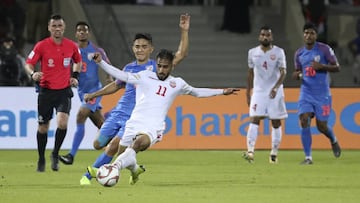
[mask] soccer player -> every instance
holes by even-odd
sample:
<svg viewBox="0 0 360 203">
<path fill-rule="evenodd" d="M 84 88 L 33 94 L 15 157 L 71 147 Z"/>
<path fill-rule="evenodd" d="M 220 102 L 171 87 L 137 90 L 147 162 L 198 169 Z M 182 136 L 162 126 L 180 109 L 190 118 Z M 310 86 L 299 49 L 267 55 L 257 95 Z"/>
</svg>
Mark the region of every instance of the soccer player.
<svg viewBox="0 0 360 203">
<path fill-rule="evenodd" d="M 135 89 L 134 85 L 125 83 L 119 80 L 116 80 L 98 91 L 90 94 L 85 94 L 85 101 L 89 100 L 99 96 L 110 94 L 115 92 L 121 88 L 125 87 L 125 92 L 101 128 L 98 138 L 95 140 L 94 145 L 95 149 L 100 149 L 105 146 L 106 146 L 105 150 L 96 160 L 93 165 L 88 167 L 88 171 L 80 180 L 80 185 L 91 185 L 90 181 L 96 174 L 95 170 L 104 164 L 110 163 L 113 157 L 117 152 L 121 153 L 125 150 L 126 146 L 119 147 L 119 143 L 124 131 L 126 121 L 128 120 L 135 105 Z M 136 73 L 145 70 L 149 70 L 156 71 L 156 62 L 149 58 L 154 49 L 152 42 L 152 38 L 150 34 L 142 33 L 137 33 L 134 38 L 132 49 L 136 60 L 126 65 L 123 70 L 127 72 L 131 72 Z M 181 39 L 173 63 L 174 67 L 182 61 L 188 52 L 188 33 L 190 25 L 190 15 L 186 14 L 182 14 L 180 17 L 180 21 L 179 26 L 181 30 Z"/>
<path fill-rule="evenodd" d="M 84 137 L 85 133 L 85 123 L 88 117 L 92 121 L 94 125 L 100 129 L 105 119 L 101 111 L 102 107 L 100 103 L 101 97 L 95 98 L 88 102 L 85 102 L 84 98 L 84 94 L 89 93 L 95 92 L 102 88 L 98 73 L 98 68 L 97 64 L 93 61 L 88 59 L 87 55 L 92 53 L 99 52 L 101 53 L 104 60 L 110 63 L 103 49 L 98 47 L 90 41 L 89 42 L 90 28 L 86 22 L 82 22 L 82 21 L 77 23 L 75 27 L 76 29 L 75 37 L 77 38 L 78 46 L 79 46 L 82 58 L 82 66 L 79 78 L 78 93 L 82 105 L 78 111 L 77 116 L 77 125 L 75 133 L 73 138 L 72 147 L 68 154 L 64 156 L 59 156 L 60 161 L 65 164 L 73 164 L 74 158 Z M 112 78 L 107 74 L 107 82 L 112 82 Z"/>
<path fill-rule="evenodd" d="M 249 128 L 247 134 L 247 151 L 242 155 L 250 163 L 254 161 L 254 151 L 257 138 L 260 121 L 261 120 L 268 117 L 271 122 L 272 126 L 272 139 L 271 150 L 269 159 L 270 163 L 277 163 L 277 156 L 282 137 L 281 120 L 287 118 L 288 116 L 285 105 L 284 96 L 283 84 L 286 74 L 286 57 L 283 49 L 272 44 L 273 40 L 273 34 L 271 28 L 267 26 L 260 27 L 259 37 L 258 38 L 260 45 L 249 50 L 248 55 L 248 64 L 249 68 L 248 75 L 248 81 L 246 94 L 247 98 L 247 102 L 249 106 L 250 122 Z"/>
<path fill-rule="evenodd" d="M 139 151 L 144 151 L 156 143 L 161 141 L 163 136 L 163 132 L 165 128 L 164 122 L 168 111 L 172 103 L 178 95 L 191 95 L 197 97 L 207 97 L 219 95 L 227 95 L 234 94 L 240 89 L 234 88 L 220 89 L 198 88 L 193 87 L 188 84 L 180 77 L 174 77 L 170 75 L 173 68 L 173 63 L 174 55 L 170 51 L 162 49 L 156 56 L 156 73 L 152 71 L 147 70 L 136 73 L 131 73 L 122 71 L 108 64 L 102 60 L 100 54 L 95 54 L 94 59 L 104 70 L 117 79 L 127 83 L 136 85 L 136 101 L 134 109 L 129 119 L 126 123 L 124 134 L 120 142 L 121 146 L 128 146 L 124 152 L 118 156 L 112 165 L 120 170 L 126 168 L 131 171 L 130 182 L 136 183 L 139 179 L 139 175 L 144 170 L 137 164 L 136 155 Z"/>
<path fill-rule="evenodd" d="M 330 115 L 331 109 L 332 99 L 330 91 L 329 78 L 329 72 L 339 72 L 340 66 L 333 50 L 326 44 L 317 41 L 317 29 L 315 25 L 311 23 L 306 23 L 303 28 L 303 36 L 305 45 L 296 51 L 294 60 L 295 64 L 295 70 L 292 76 L 295 79 L 302 81 L 298 104 L 298 111 L 301 127 L 301 139 L 305 156 L 305 160 L 300 163 L 306 165 L 313 164 L 311 147 L 312 141 L 311 133 L 310 129 L 311 119 L 315 117 L 317 129 L 329 139 L 333 153 L 336 158 L 340 157 L 341 151 L 338 141 L 332 129 L 328 124 L 328 120 Z"/>
<path fill-rule="evenodd" d="M 58 160 L 58 154 L 66 134 L 69 115 L 71 107 L 71 98 L 74 96 L 70 86 L 77 86 L 79 77 L 82 59 L 77 45 L 72 41 L 64 37 L 65 25 L 63 18 L 59 15 L 52 15 L 48 23 L 48 29 L 50 36 L 37 43 L 28 56 L 25 67 L 33 80 L 39 83 L 40 87 L 38 97 L 38 119 L 37 142 L 39 158 L 37 165 L 37 172 L 45 172 L 45 152 L 49 127 L 49 123 L 52 117 L 54 108 L 56 111 L 57 128 L 55 135 L 55 145 L 51 155 L 51 167 L 53 171 L 59 171 Z M 35 71 L 34 68 L 38 61 L 40 61 L 41 66 L 39 71 Z M 71 73 L 71 66 L 73 63 L 73 72 Z"/>
</svg>

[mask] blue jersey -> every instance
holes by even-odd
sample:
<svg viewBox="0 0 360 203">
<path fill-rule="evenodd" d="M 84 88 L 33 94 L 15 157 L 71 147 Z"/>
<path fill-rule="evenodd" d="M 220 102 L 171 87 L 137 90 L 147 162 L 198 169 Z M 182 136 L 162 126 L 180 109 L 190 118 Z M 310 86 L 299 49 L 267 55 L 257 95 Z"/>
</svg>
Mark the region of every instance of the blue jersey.
<svg viewBox="0 0 360 203">
<path fill-rule="evenodd" d="M 320 42 L 316 42 L 313 48 L 309 50 L 304 47 L 297 50 L 295 54 L 295 70 L 301 70 L 303 75 L 301 88 L 300 95 L 300 99 L 304 98 L 309 96 L 315 98 L 323 98 L 330 95 L 329 72 L 321 70 L 315 70 L 311 67 L 311 63 L 314 61 L 324 64 L 337 63 L 337 59 L 335 55 L 333 50 L 327 45 Z"/>
<path fill-rule="evenodd" d="M 86 93 L 91 93 L 96 91 L 102 88 L 102 85 L 99 79 L 98 71 L 99 67 L 98 66 L 93 60 L 89 60 L 88 58 L 88 54 L 98 52 L 100 52 L 104 60 L 109 63 L 109 61 L 103 49 L 97 47 L 90 42 L 89 42 L 87 47 L 83 48 L 80 48 L 80 50 L 82 58 L 82 66 L 79 78 L 78 93 L 81 101 L 83 101 L 83 95 Z"/>
<path fill-rule="evenodd" d="M 136 94 L 134 85 L 130 84 L 125 84 L 125 91 L 123 95 L 116 106 L 113 111 L 118 111 L 128 118 L 129 118 L 135 105 L 135 100 Z M 126 72 L 130 72 L 135 73 L 145 70 L 150 70 L 155 72 L 156 70 L 156 63 L 154 60 L 150 60 L 146 63 L 140 65 L 135 61 L 126 65 L 123 70 Z M 116 80 L 117 85 L 121 85 L 122 81 Z"/>
</svg>

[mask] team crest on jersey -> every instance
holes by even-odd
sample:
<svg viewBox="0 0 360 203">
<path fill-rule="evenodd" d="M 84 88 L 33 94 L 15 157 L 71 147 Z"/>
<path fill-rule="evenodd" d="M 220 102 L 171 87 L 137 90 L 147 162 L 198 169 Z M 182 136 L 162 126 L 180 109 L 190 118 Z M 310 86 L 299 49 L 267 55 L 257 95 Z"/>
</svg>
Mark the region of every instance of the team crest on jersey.
<svg viewBox="0 0 360 203">
<path fill-rule="evenodd" d="M 153 66 L 154 65 L 149 65 L 144 68 L 147 70 L 152 71 L 154 69 Z"/>
<path fill-rule="evenodd" d="M 314 58 L 314 61 L 319 62 L 320 62 L 320 55 L 316 55 Z"/>
<path fill-rule="evenodd" d="M 48 67 L 54 67 L 55 66 L 54 61 L 53 59 L 48 59 Z"/>
<path fill-rule="evenodd" d="M 270 57 L 271 60 L 275 60 L 276 59 L 276 55 L 275 54 L 271 54 Z"/>
<path fill-rule="evenodd" d="M 175 88 L 176 86 L 176 82 L 174 81 L 170 81 L 169 83 L 170 87 Z"/>
</svg>

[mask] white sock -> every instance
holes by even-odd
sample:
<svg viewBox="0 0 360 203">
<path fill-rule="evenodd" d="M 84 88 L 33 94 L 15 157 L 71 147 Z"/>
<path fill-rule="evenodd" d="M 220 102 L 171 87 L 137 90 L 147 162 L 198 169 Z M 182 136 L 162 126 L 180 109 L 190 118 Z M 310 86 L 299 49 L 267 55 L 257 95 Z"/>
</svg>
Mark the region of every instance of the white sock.
<svg viewBox="0 0 360 203">
<path fill-rule="evenodd" d="M 254 152 L 254 150 L 258 134 L 258 130 L 259 126 L 255 124 L 250 123 L 247 134 L 247 148 L 248 152 Z"/>
<path fill-rule="evenodd" d="M 129 167 L 131 168 L 132 166 L 136 165 L 137 162 L 136 157 L 136 153 L 133 149 L 128 147 L 124 152 L 117 157 L 113 164 L 117 167 L 118 167 L 119 170 Z"/>
<path fill-rule="evenodd" d="M 270 154 L 273 155 L 277 155 L 278 151 L 281 141 L 282 137 L 282 133 L 281 126 L 277 128 L 272 127 L 272 149 Z"/>
</svg>

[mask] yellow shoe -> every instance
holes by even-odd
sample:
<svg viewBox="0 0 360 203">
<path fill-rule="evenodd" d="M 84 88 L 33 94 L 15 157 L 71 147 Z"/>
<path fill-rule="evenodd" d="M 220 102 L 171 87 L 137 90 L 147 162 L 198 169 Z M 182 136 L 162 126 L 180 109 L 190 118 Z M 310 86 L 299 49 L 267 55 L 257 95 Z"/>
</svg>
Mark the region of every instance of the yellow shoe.
<svg viewBox="0 0 360 203">
<path fill-rule="evenodd" d="M 131 175 L 129 180 L 129 184 L 132 185 L 134 185 L 139 179 L 139 175 L 145 172 L 145 167 L 142 165 L 138 165 L 135 167 L 137 167 L 134 172 L 132 171 L 131 170 Z"/>
<path fill-rule="evenodd" d="M 82 176 L 81 180 L 80 178 L 80 185 L 91 185 L 91 181 L 85 176 Z"/>
<path fill-rule="evenodd" d="M 87 169 L 88 173 L 90 174 L 92 178 L 96 178 L 96 173 L 97 175 L 98 168 L 92 167 L 93 166 L 88 166 Z"/>
</svg>

